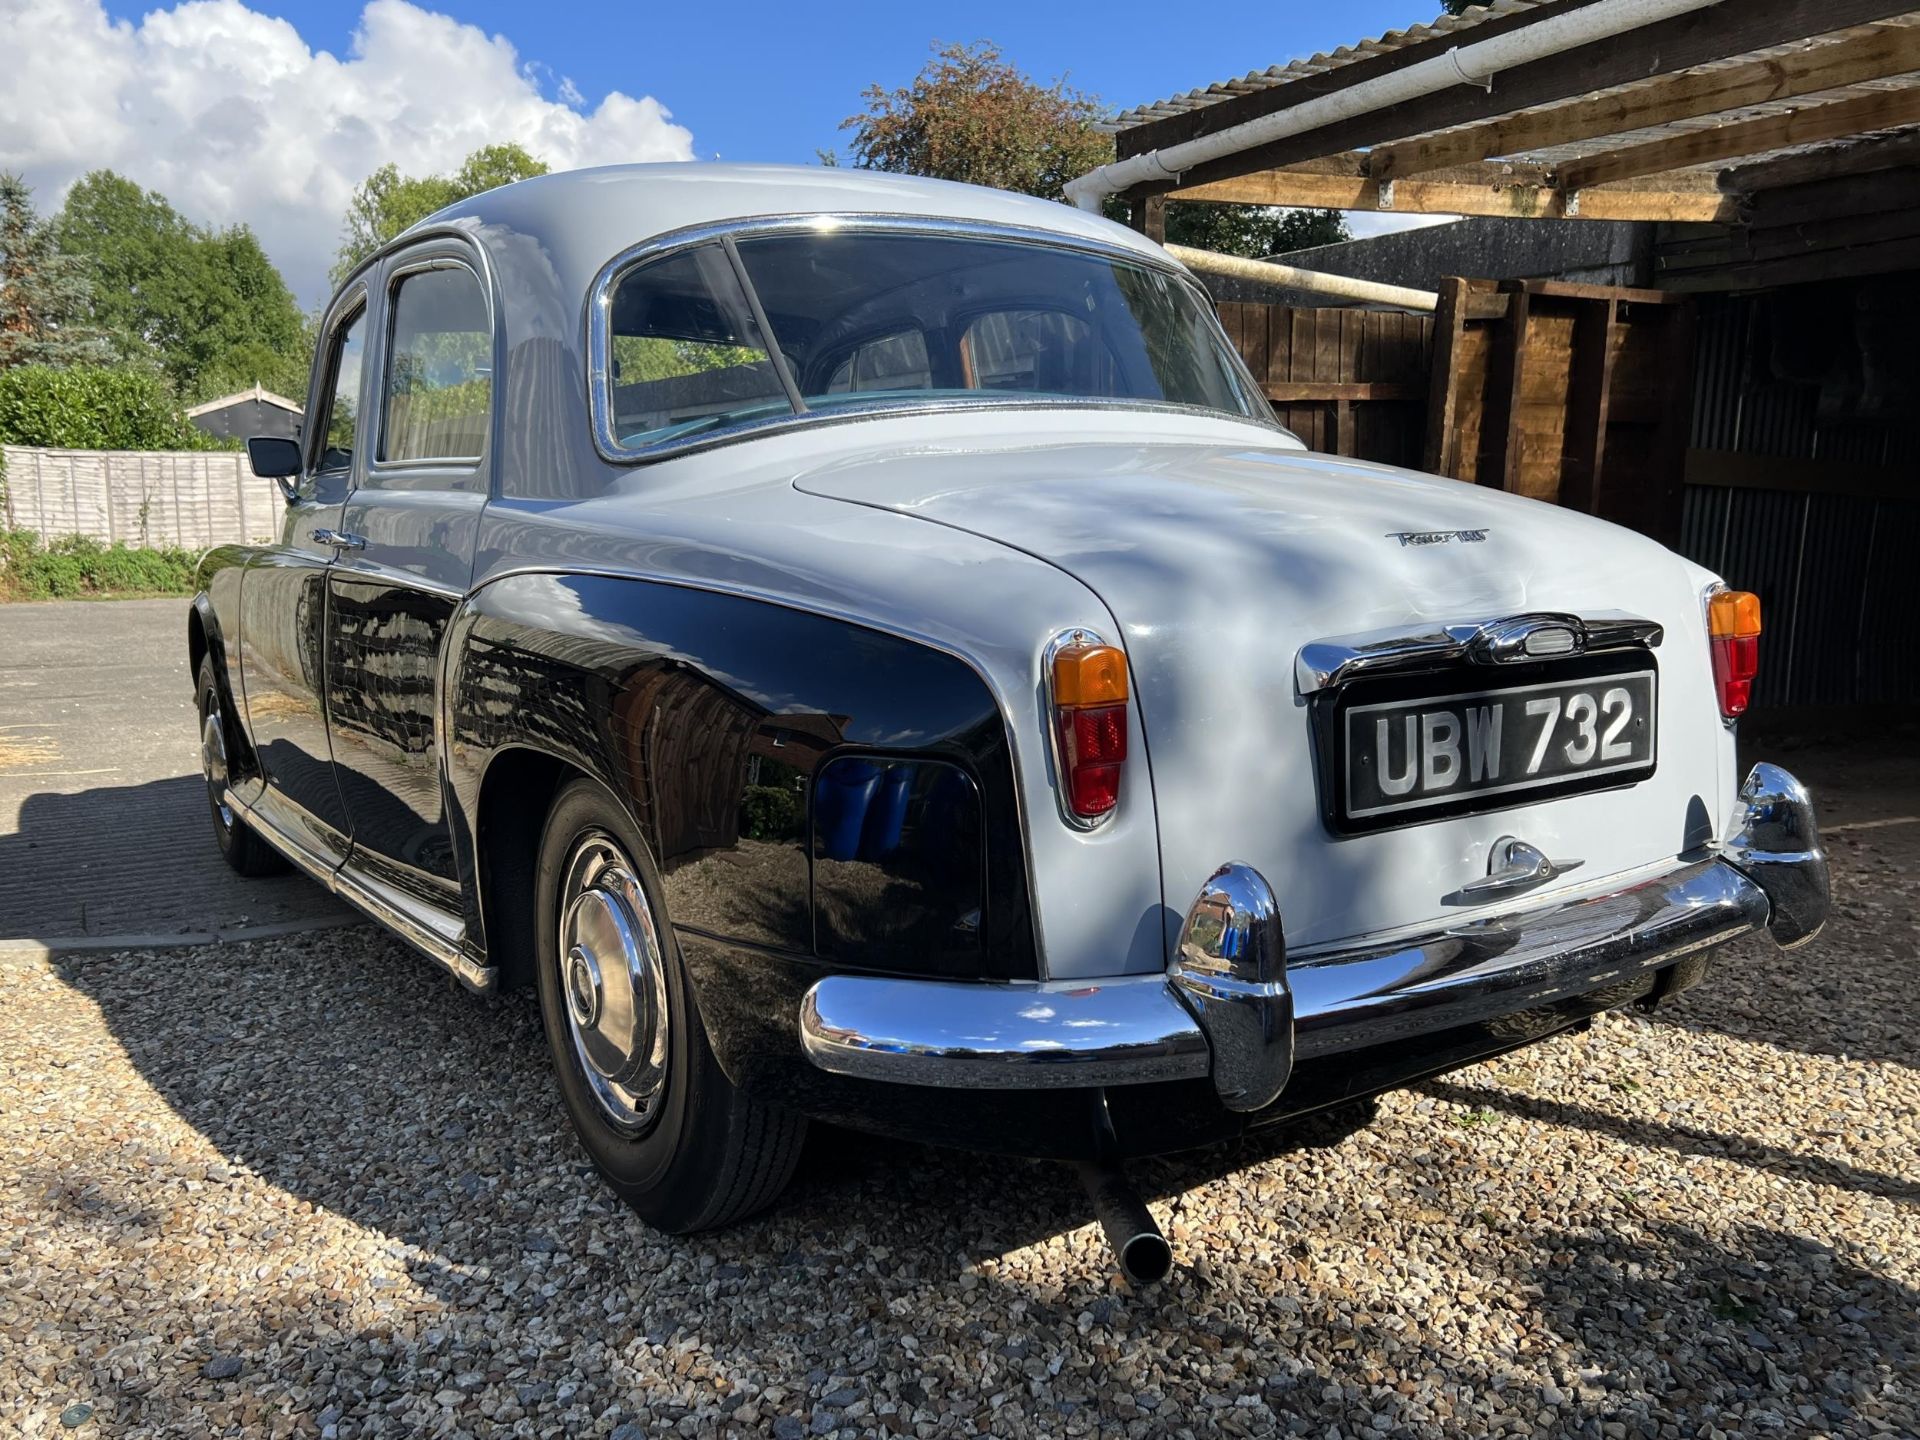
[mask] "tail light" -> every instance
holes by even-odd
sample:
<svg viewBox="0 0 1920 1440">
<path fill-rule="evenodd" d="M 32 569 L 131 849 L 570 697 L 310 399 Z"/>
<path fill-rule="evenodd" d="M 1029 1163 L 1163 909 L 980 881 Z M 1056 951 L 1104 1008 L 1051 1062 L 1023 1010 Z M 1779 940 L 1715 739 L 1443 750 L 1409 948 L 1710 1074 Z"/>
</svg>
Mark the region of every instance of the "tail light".
<svg viewBox="0 0 1920 1440">
<path fill-rule="evenodd" d="M 1715 682 L 1721 711 L 1726 719 L 1736 718 L 1747 710 L 1758 665 L 1758 640 L 1762 630 L 1759 597 L 1749 592 L 1722 590 L 1714 592 L 1708 600 L 1708 624 Z"/>
<path fill-rule="evenodd" d="M 1118 805 L 1128 738 L 1128 682 L 1125 653 L 1082 632 L 1072 632 L 1052 648 L 1049 676 L 1063 809 L 1069 819 L 1084 826 L 1098 821 Z"/>
</svg>

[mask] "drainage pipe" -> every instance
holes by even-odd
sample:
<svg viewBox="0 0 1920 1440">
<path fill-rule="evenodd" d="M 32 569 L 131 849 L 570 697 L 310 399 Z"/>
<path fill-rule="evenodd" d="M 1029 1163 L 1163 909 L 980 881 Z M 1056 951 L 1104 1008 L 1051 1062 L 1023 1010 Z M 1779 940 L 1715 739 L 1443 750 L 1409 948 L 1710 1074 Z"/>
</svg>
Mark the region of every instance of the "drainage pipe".
<svg viewBox="0 0 1920 1440">
<path fill-rule="evenodd" d="M 1066 197 L 1083 210 L 1098 211 L 1106 197 L 1143 183 L 1178 181 L 1183 173 L 1202 164 L 1287 137 L 1427 96 L 1457 84 L 1476 84 L 1491 90 L 1494 77 L 1503 71 L 1718 3 L 1714 0 L 1598 0 L 1579 9 L 1551 15 L 1502 34 L 1449 49 L 1441 55 L 1164 150 L 1151 151 L 1096 168 L 1065 185 Z"/>
<path fill-rule="evenodd" d="M 1354 301 L 1431 314 L 1436 309 L 1439 296 L 1434 292 L 1303 269 L 1273 261 L 1235 257 L 1178 245 L 1165 245 L 1165 251 L 1190 269 L 1232 277 L 1266 285 L 1280 286 Z"/>
</svg>

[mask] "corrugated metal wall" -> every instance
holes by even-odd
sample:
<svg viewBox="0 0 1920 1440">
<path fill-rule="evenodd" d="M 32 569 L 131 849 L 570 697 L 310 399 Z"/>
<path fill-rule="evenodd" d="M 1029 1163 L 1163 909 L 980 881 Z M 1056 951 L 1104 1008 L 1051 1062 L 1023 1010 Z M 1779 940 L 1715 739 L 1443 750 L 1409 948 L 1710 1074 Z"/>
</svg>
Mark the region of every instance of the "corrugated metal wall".
<svg viewBox="0 0 1920 1440">
<path fill-rule="evenodd" d="M 1681 551 L 1722 575 L 1733 586 L 1760 594 L 1765 621 L 1755 705 L 1920 702 L 1920 624 L 1909 601 L 1920 539 L 1920 426 L 1868 422 L 1828 423 L 1818 420 L 1816 387 L 1772 378 L 1755 365 L 1757 296 L 1735 295 L 1702 300 L 1698 318 L 1692 446 L 1704 450 L 1915 469 L 1915 499 L 1711 485 L 1687 486 Z"/>
</svg>

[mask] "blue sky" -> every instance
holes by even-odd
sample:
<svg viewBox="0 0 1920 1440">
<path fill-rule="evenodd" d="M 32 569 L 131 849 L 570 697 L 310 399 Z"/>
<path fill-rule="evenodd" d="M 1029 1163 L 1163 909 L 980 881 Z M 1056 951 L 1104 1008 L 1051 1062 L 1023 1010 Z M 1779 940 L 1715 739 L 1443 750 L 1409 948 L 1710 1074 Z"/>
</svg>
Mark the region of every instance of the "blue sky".
<svg viewBox="0 0 1920 1440">
<path fill-rule="evenodd" d="M 1440 10 L 1437 0 L 1360 0 L 1356 3 L 1214 6 L 1184 14 L 1178 6 L 1139 3 L 1075 4 L 987 0 L 955 7 L 906 3 L 847 3 L 825 6 L 784 3 L 675 4 L 419 0 L 427 7 L 508 38 L 524 60 L 545 67 L 549 95 L 568 76 L 592 106 L 611 89 L 655 97 L 689 130 L 701 158 L 807 162 L 819 147 L 839 147 L 838 122 L 857 108 L 860 91 L 870 83 L 903 84 L 921 67 L 933 40 L 995 40 L 1019 67 L 1047 80 L 1061 74 L 1118 109 L 1430 19 Z M 311 47 L 344 54 L 361 13 L 357 2 L 249 0 L 254 9 L 291 21 Z M 135 21 L 153 5 L 111 0 L 109 14 Z"/>
<path fill-rule="evenodd" d="M 1118 110 L 1433 18 L 1439 0 L 1362 0 L 1344 5 L 1284 3 L 1187 13 L 1163 3 L 1056 4 L 994 0 L 954 8 L 860 0 L 834 7 L 740 1 L 680 5 L 472 0 L 35 0 L 7 7 L 11 66 L 0 92 L 0 169 L 22 172 L 42 208 L 54 208 L 81 175 L 106 167 L 164 195 L 195 223 L 251 226 L 304 307 L 320 304 L 354 188 L 388 161 L 410 175 L 448 173 L 481 144 L 515 140 L 557 169 L 628 161 L 702 158 L 807 163 L 846 140 L 838 128 L 869 85 L 904 86 L 926 62 L 934 41 L 995 41 L 1017 67 L 1046 81 L 1059 76 Z"/>
</svg>

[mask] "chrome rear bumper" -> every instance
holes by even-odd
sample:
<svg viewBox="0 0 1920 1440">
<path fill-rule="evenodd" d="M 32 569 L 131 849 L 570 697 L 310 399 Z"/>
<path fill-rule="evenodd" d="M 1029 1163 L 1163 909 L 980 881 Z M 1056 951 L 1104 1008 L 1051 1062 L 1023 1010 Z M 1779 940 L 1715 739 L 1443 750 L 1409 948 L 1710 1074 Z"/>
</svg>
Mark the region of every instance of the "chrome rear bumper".
<svg viewBox="0 0 1920 1440">
<path fill-rule="evenodd" d="M 1627 981 L 1763 927 L 1784 947 L 1811 940 L 1827 916 L 1828 877 L 1811 802 L 1796 779 L 1774 766 L 1758 765 L 1746 779 L 1736 829 L 1720 853 L 1619 891 L 1462 923 L 1418 940 L 1288 961 L 1272 892 L 1249 866 L 1222 866 L 1190 911 L 1178 958 L 1168 974 L 1040 984 L 979 984 L 856 976 L 828 976 L 809 990 L 799 1016 L 802 1047 L 813 1064 L 828 1072 L 875 1080 L 942 1087 L 1016 1089 L 1128 1085 L 1211 1076 L 1225 1106 L 1237 1110 L 1261 1109 L 1280 1095 L 1296 1061 L 1384 1044 L 1556 1003 Z"/>
</svg>

